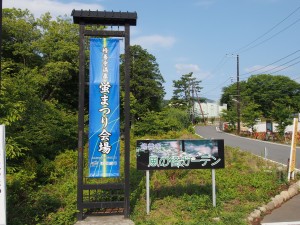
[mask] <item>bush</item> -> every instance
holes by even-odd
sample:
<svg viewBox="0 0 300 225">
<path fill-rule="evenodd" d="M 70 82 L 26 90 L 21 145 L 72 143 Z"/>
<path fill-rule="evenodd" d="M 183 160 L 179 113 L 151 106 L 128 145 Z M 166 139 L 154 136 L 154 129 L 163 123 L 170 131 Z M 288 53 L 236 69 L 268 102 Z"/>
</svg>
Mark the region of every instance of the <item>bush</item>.
<svg viewBox="0 0 300 225">
<path fill-rule="evenodd" d="M 179 131 L 185 129 L 186 129 L 191 125 L 188 114 L 184 111 L 179 109 L 173 108 L 167 108 L 160 112 L 149 112 L 139 121 L 135 124 L 134 130 L 134 134 L 138 136 L 142 136 L 147 134 L 150 135 L 158 135 L 169 132 L 170 131 Z"/>
</svg>

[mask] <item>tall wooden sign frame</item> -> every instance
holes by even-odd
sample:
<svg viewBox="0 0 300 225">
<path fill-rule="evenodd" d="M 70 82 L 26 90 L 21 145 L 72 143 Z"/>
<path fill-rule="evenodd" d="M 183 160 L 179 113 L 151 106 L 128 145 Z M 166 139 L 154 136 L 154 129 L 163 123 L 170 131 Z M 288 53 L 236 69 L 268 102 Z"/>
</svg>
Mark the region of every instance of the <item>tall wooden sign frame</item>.
<svg viewBox="0 0 300 225">
<path fill-rule="evenodd" d="M 77 198 L 78 220 L 83 220 L 84 209 L 107 208 L 124 208 L 124 217 L 129 219 L 130 209 L 130 138 L 130 48 L 130 26 L 136 26 L 137 14 L 136 12 L 116 12 L 81 10 L 73 10 L 71 15 L 75 24 L 79 24 L 79 76 L 79 101 L 78 106 L 79 110 L 78 119 L 78 171 Z M 85 49 L 85 45 L 84 36 L 105 37 L 125 37 L 125 102 L 124 106 L 125 122 L 125 145 L 124 168 L 124 183 L 93 184 L 85 184 L 84 181 L 84 104 L 85 82 Z M 94 191 L 97 190 L 124 190 L 124 200 L 118 201 L 89 201 L 84 199 L 84 191 Z M 125 31 L 105 30 L 88 30 L 84 27 L 87 25 L 114 26 L 123 26 Z"/>
</svg>

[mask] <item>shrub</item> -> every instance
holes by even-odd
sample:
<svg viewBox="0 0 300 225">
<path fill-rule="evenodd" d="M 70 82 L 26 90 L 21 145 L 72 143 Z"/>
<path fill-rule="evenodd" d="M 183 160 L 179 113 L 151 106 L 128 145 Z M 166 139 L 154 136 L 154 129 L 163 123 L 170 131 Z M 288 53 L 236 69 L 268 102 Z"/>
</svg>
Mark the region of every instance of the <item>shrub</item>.
<svg viewBox="0 0 300 225">
<path fill-rule="evenodd" d="M 139 121 L 135 124 L 134 130 L 134 134 L 138 136 L 142 136 L 147 134 L 150 135 L 157 135 L 169 132 L 170 131 L 178 131 L 189 128 L 190 123 L 188 115 L 185 111 L 179 109 L 173 108 L 169 108 L 159 112 L 149 112 Z"/>
</svg>

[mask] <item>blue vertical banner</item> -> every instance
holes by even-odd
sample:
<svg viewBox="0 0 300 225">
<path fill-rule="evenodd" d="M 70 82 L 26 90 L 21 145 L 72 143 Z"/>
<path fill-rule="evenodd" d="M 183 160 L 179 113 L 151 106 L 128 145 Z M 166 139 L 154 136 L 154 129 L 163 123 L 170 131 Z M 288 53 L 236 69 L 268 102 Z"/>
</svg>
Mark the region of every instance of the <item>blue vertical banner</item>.
<svg viewBox="0 0 300 225">
<path fill-rule="evenodd" d="M 119 39 L 109 38 L 90 38 L 90 68 L 89 91 L 89 173 L 89 177 L 99 178 L 100 177 L 118 177 L 120 174 L 120 93 L 119 76 L 120 48 Z"/>
</svg>

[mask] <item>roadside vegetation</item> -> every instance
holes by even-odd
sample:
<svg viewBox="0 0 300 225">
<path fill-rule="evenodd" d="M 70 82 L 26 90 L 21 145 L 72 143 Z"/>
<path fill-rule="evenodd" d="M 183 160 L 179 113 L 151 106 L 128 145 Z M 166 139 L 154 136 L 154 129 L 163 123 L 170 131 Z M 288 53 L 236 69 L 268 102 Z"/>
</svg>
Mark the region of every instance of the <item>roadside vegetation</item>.
<svg viewBox="0 0 300 225">
<path fill-rule="evenodd" d="M 13 225 L 35 224 L 44 225 L 74 224 L 76 222 L 77 158 L 78 76 L 78 27 L 72 23 L 71 19 L 63 17 L 53 18 L 48 13 L 36 19 L 28 10 L 10 9 L 3 9 L 3 47 L 1 63 L 0 110 L 0 123 L 6 125 L 7 197 L 7 212 L 8 224 Z M 135 145 L 137 139 L 195 139 L 193 125 L 197 118 L 191 118 L 189 111 L 197 93 L 201 90 L 200 81 L 194 78 L 192 73 L 182 75 L 178 80 L 174 81 L 174 97 L 169 101 L 163 101 L 165 91 L 163 86 L 164 80 L 154 56 L 140 46 L 130 46 L 132 66 L 131 96 L 131 216 L 136 224 L 212 224 L 218 221 L 218 224 L 246 224 L 245 219 L 251 211 L 267 201 L 282 189 L 287 187 L 285 170 L 279 170 L 276 166 L 248 153 L 228 147 L 225 148 L 225 169 L 216 170 L 217 194 L 217 208 L 212 207 L 211 186 L 211 170 L 179 170 L 157 171 L 151 173 L 151 214 L 146 216 L 145 195 L 145 173 L 136 170 Z M 124 81 L 123 54 L 120 59 L 121 77 L 122 85 Z M 187 92 L 187 86 L 192 83 L 194 87 Z M 85 123 L 88 124 L 88 114 L 85 114 Z M 121 87 L 121 99 L 125 93 Z M 198 97 L 196 101 L 205 101 Z M 124 118 L 120 118 L 123 125 Z M 92 182 L 99 182 L 95 178 Z M 87 125 L 85 131 L 89 130 Z"/>
<path fill-rule="evenodd" d="M 276 165 L 269 163 L 258 157 L 246 152 L 231 148 L 227 146 L 225 149 L 225 169 L 216 170 L 217 204 L 213 208 L 212 197 L 212 189 L 211 170 L 174 170 L 158 171 L 152 172 L 150 178 L 151 182 L 150 186 L 151 206 L 150 216 L 146 214 L 145 185 L 145 176 L 143 173 L 143 179 L 139 182 L 140 192 L 138 196 L 137 204 L 133 206 L 132 218 L 136 224 L 199 224 L 250 224 L 245 220 L 253 210 L 270 201 L 270 198 L 280 193 L 280 191 L 288 187 L 286 180 L 286 171 L 278 169 Z"/>
<path fill-rule="evenodd" d="M 276 129 L 277 129 L 276 138 L 279 141 L 285 141 L 285 130 L 287 126 L 292 124 L 294 116 L 297 118 L 300 111 L 300 84 L 287 76 L 279 75 L 276 76 L 268 74 L 257 74 L 252 76 L 240 83 L 240 98 L 241 124 L 252 129 L 252 135 L 254 136 L 256 132 L 254 125 L 259 121 L 268 121 L 277 124 Z M 237 117 L 237 104 L 236 100 L 237 92 L 237 84 L 235 83 L 223 88 L 223 93 L 221 99 L 221 104 L 225 103 L 228 107 L 228 110 L 223 112 L 223 120 L 229 123 L 228 129 L 232 131 L 236 131 Z"/>
</svg>

